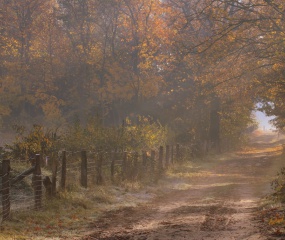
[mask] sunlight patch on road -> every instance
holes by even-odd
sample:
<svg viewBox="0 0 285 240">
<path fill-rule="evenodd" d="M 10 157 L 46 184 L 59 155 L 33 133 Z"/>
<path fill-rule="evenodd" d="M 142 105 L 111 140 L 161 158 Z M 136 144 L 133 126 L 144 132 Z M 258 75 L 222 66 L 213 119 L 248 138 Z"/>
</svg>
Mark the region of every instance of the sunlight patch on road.
<svg viewBox="0 0 285 240">
<path fill-rule="evenodd" d="M 205 179 L 214 177 L 225 178 L 232 178 L 245 179 L 257 178 L 252 176 L 247 176 L 242 173 L 216 173 L 208 171 L 202 171 L 200 172 L 191 172 L 185 173 L 187 172 L 181 173 L 169 173 L 168 176 L 171 179 L 177 178 L 178 179 L 184 179 L 201 178 L 205 178 Z M 224 172 L 229 170 L 226 169 L 226 168 L 220 170 Z"/>
<path fill-rule="evenodd" d="M 266 153 L 270 153 L 277 152 L 282 150 L 282 145 L 280 144 L 276 146 L 266 146 L 268 147 L 263 146 L 262 148 L 252 147 L 248 147 L 241 151 L 237 151 L 236 154 L 240 155 L 255 154 Z"/>
<path fill-rule="evenodd" d="M 168 176 L 172 178 L 176 177 L 179 178 L 185 178 L 202 177 L 206 177 L 211 175 L 212 173 L 209 171 L 201 171 L 199 172 L 175 172 L 177 173 L 173 172 L 169 173 Z"/>
<path fill-rule="evenodd" d="M 241 202 L 239 203 L 256 203 L 256 199 L 243 199 L 239 201 Z"/>
<path fill-rule="evenodd" d="M 176 190 L 180 190 L 197 189 L 195 190 L 202 189 L 218 187 L 221 187 L 237 185 L 242 185 L 247 184 L 249 183 L 244 183 L 228 182 L 224 182 L 222 183 L 218 183 L 208 184 L 198 185 L 183 183 L 178 183 L 172 186 L 172 189 Z"/>
</svg>

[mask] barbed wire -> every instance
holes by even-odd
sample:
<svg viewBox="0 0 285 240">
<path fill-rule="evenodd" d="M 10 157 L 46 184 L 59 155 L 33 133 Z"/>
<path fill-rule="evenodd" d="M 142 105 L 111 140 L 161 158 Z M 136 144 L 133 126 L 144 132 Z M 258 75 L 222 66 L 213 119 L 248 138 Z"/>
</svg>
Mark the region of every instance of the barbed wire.
<svg viewBox="0 0 285 240">
<path fill-rule="evenodd" d="M 30 159 L 23 159 L 11 160 L 10 163 L 11 168 L 10 173 L 0 174 L 0 199 L 2 203 L 2 208 L 5 209 L 10 207 L 11 211 L 19 211 L 34 208 L 38 208 L 44 205 L 47 200 L 44 193 L 43 180 L 46 174 L 50 176 L 56 176 L 56 185 L 59 186 L 63 172 L 63 152 L 65 152 L 66 159 L 66 182 L 73 184 L 76 180 L 79 185 L 78 179 L 82 177 L 81 173 L 82 167 L 86 167 L 88 180 L 90 177 L 95 185 L 97 176 L 101 177 L 103 173 L 105 178 L 114 180 L 114 176 L 121 177 L 125 174 L 129 175 L 133 178 L 137 178 L 140 173 L 146 175 L 157 165 L 158 154 L 153 158 L 150 157 L 150 150 L 137 152 L 138 151 L 125 151 L 121 150 L 107 151 L 93 150 L 85 151 L 87 156 L 87 166 L 83 166 L 82 155 L 83 150 L 77 151 L 58 150 L 51 152 L 52 156 L 46 155 L 43 167 L 45 174 L 32 174 L 26 177 L 12 186 L 10 186 L 11 180 L 21 173 L 22 168 L 32 167 Z M 5 211 L 0 212 L 0 218 L 7 215 Z M 139 168 L 144 169 L 141 173 L 137 172 Z M 7 178 L 10 174 L 10 178 L 3 182 L 3 179 Z M 36 190 L 36 186 L 41 186 L 39 190 Z M 126 171 L 133 171 L 130 173 L 126 173 Z M 0 164 L 4 164 L 1 159 Z M 147 164 L 150 168 L 145 168 Z M 175 154 L 171 153 L 173 157 Z"/>
<path fill-rule="evenodd" d="M 44 190 L 38 191 L 34 191 L 32 195 L 29 191 L 22 190 L 20 194 L 17 188 L 8 186 L 10 187 L 0 189 L 0 194 L 2 205 L 2 209 L 6 209 L 5 213 L 4 211 L 0 212 L 0 218 L 2 218 L 2 222 L 8 219 L 9 217 L 10 216 L 4 217 L 4 215 L 6 215 L 8 211 L 14 211 L 25 210 L 33 208 L 36 208 L 36 200 L 41 202 L 43 205 L 45 201 L 45 199 L 42 194 Z M 37 180 L 33 180 L 31 176 L 30 179 L 35 187 L 38 183 L 42 185 L 43 174 L 39 175 L 33 175 L 40 178 Z M 3 195 L 3 190 L 7 190 L 11 190 Z M 20 183 L 25 181 L 23 180 L 22 180 L 16 184 L 22 184 Z M 4 183 L 9 184 L 10 180 L 8 180 Z"/>
</svg>

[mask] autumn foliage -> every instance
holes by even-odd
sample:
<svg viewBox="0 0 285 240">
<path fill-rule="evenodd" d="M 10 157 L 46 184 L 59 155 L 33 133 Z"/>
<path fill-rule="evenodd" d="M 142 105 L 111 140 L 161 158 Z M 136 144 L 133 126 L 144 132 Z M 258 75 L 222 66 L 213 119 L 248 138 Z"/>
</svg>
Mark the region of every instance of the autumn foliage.
<svg viewBox="0 0 285 240">
<path fill-rule="evenodd" d="M 0 95 L 0 113 L 2 130 L 7 128 L 12 124 L 25 125 L 40 124 L 50 127 L 61 127 L 71 123 L 78 116 L 84 127 L 88 128 L 88 116 L 98 118 L 103 126 L 119 126 L 128 118 L 133 120 L 140 116 L 148 116 L 170 129 L 172 141 L 177 142 L 213 146 L 219 149 L 230 148 L 242 139 L 246 128 L 252 123 L 251 114 L 257 101 L 275 101 L 275 112 L 270 104 L 266 109 L 268 113 L 278 115 L 282 109 L 281 101 L 283 84 L 282 61 L 283 38 L 282 1 L 225 1 L 213 0 L 193 1 L 171 0 L 160 1 L 148 0 L 56 0 L 46 0 L 8 1 L 0 0 Z"/>
</svg>

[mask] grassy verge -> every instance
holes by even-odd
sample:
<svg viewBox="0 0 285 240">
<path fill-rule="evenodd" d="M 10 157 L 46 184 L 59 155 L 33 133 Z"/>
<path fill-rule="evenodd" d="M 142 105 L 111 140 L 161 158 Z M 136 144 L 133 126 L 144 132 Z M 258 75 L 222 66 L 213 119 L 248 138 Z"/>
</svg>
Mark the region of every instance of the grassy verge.
<svg viewBox="0 0 285 240">
<path fill-rule="evenodd" d="M 225 161 L 233 158 L 234 154 L 224 154 L 219 156 L 210 156 L 205 159 L 199 161 L 193 162 L 187 160 L 180 164 L 175 165 L 168 169 L 163 177 L 156 184 L 150 185 L 146 185 L 139 182 L 125 182 L 118 186 L 107 185 L 103 186 L 93 186 L 87 189 L 74 185 L 66 193 L 59 193 L 57 198 L 45 202 L 42 211 L 27 210 L 17 212 L 12 210 L 12 215 L 10 220 L 5 222 L 1 225 L 0 239 L 38 239 L 73 239 L 84 235 L 89 226 L 102 216 L 105 212 L 127 207 L 134 207 L 142 203 L 145 203 L 158 196 L 173 190 L 184 190 L 193 187 L 194 179 L 208 176 L 212 173 L 206 170 L 216 165 L 218 161 Z"/>
<path fill-rule="evenodd" d="M 284 190 L 285 182 L 285 178 L 284 171 L 282 171 L 277 173 L 276 177 L 272 180 L 272 193 L 268 195 L 263 199 L 261 200 L 261 204 L 257 212 L 256 219 L 259 223 L 261 232 L 269 238 L 267 239 L 285 239 L 285 194 Z M 283 162 L 284 158 L 284 153 L 278 157 L 279 162 Z"/>
<path fill-rule="evenodd" d="M 0 229 L 0 239 L 50 239 L 75 238 L 84 235 L 85 229 L 93 222 L 101 216 L 104 212 L 126 207 L 133 207 L 146 202 L 158 195 L 160 191 L 156 187 L 144 186 L 137 182 L 135 183 L 126 183 L 120 187 L 112 186 L 104 186 L 85 189 L 78 187 L 72 192 L 59 193 L 58 197 L 45 201 L 44 206 L 40 211 L 30 210 L 12 211 L 11 219 L 2 223 Z"/>
</svg>

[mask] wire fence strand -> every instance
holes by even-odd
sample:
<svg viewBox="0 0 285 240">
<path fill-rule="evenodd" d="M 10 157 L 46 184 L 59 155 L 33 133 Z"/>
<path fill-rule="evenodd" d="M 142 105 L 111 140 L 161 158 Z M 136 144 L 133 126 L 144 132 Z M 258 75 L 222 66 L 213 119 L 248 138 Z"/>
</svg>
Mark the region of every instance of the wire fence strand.
<svg viewBox="0 0 285 240">
<path fill-rule="evenodd" d="M 18 211 L 40 208 L 45 204 L 47 200 L 45 196 L 47 189 L 44 181 L 48 176 L 53 187 L 55 186 L 54 192 L 63 187 L 72 188 L 77 185 L 82 186 L 85 178 L 88 186 L 96 185 L 108 182 L 113 183 L 126 180 L 135 181 L 154 181 L 155 175 L 160 173 L 160 167 L 167 166 L 169 160 L 164 159 L 162 165 L 159 165 L 162 157 L 157 154 L 152 155 L 151 151 L 140 151 L 140 153 L 132 151 L 94 151 L 96 150 L 86 151 L 83 155 L 83 151 L 67 151 L 62 150 L 53 152 L 50 156 L 42 157 L 40 170 L 41 174 L 35 170 L 29 175 L 21 179 L 21 175 L 32 167 L 33 161 L 21 160 L 10 160 L 11 171 L 0 174 L 0 201 L 2 204 L 2 209 L 0 209 L 0 218 L 7 219 L 7 210 Z M 177 152 L 175 156 L 177 160 L 180 156 Z M 66 156 L 66 161 L 63 165 L 63 157 Z M 3 165 L 4 161 L 0 160 L 0 164 Z M 10 184 L 12 179 L 14 184 Z"/>
</svg>

